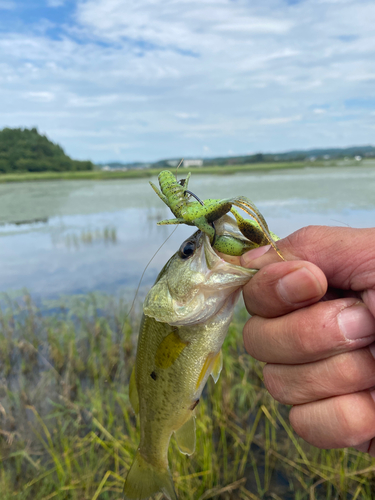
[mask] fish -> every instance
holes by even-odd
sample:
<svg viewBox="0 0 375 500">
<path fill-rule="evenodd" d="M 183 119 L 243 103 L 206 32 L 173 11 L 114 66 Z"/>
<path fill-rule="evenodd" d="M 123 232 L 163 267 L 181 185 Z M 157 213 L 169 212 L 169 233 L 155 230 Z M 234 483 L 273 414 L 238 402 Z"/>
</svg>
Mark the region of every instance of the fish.
<svg viewBox="0 0 375 500">
<path fill-rule="evenodd" d="M 196 439 L 195 422 L 195 409 L 198 404 L 204 387 L 210 374 L 217 382 L 222 368 L 222 357 L 221 348 L 229 327 L 241 289 L 257 271 L 228 262 L 219 256 L 212 247 L 208 235 L 197 230 L 191 237 L 184 241 L 177 253 L 165 264 L 144 302 L 135 365 L 130 379 L 129 390 L 130 401 L 135 412 L 140 418 L 140 443 L 126 479 L 124 489 L 125 500 L 142 500 L 162 491 L 169 500 L 178 500 L 168 462 L 168 447 L 173 433 L 181 453 L 189 455 L 194 452 Z M 217 227 L 224 233 L 225 223 Z"/>
</svg>

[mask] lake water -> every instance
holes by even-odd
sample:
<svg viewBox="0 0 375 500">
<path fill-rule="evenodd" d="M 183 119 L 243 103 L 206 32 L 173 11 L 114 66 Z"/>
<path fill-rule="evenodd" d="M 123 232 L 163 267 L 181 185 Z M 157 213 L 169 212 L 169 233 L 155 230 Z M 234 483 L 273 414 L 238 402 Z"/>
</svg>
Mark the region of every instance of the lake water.
<svg viewBox="0 0 375 500">
<path fill-rule="evenodd" d="M 36 300 L 94 291 L 131 296 L 147 263 L 159 247 L 172 232 L 175 226 L 156 226 L 157 221 L 173 216 L 151 188 L 146 179 L 105 181 L 66 181 L 4 184 L 0 185 L 0 290 L 12 294 L 26 287 Z M 253 200 L 266 219 L 271 230 L 282 237 L 304 226 L 311 224 L 360 227 L 374 227 L 375 215 L 375 165 L 369 166 L 310 168 L 277 172 L 236 174 L 229 176 L 192 175 L 189 188 L 201 198 L 224 198 L 244 195 Z M 193 228 L 179 225 L 175 232 L 153 259 L 146 272 L 143 282 L 145 289 L 152 283 L 163 264 L 178 248 L 184 239 L 193 232 Z"/>
</svg>

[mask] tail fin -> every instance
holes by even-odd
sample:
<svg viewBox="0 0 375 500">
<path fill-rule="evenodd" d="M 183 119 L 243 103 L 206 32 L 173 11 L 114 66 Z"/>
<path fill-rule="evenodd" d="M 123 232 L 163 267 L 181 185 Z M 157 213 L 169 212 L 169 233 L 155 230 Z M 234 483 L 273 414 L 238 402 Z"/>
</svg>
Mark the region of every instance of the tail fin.
<svg viewBox="0 0 375 500">
<path fill-rule="evenodd" d="M 158 492 L 163 492 L 169 500 L 178 500 L 174 487 L 172 477 L 169 469 L 157 469 L 146 461 L 141 455 L 138 450 L 135 457 L 126 479 L 124 489 L 124 500 L 142 500 L 148 498 Z"/>
</svg>

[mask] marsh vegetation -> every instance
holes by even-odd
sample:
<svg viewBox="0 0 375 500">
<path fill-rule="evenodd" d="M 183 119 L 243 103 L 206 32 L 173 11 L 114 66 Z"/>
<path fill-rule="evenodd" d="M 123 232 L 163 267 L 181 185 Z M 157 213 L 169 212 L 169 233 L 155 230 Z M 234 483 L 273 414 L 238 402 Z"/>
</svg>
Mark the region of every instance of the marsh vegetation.
<svg viewBox="0 0 375 500">
<path fill-rule="evenodd" d="M 138 445 L 138 424 L 130 408 L 127 386 L 135 355 L 136 341 L 141 314 L 140 305 L 126 318 L 134 292 L 145 265 L 170 233 L 168 226 L 157 227 L 155 222 L 170 216 L 143 178 L 126 181 L 86 182 L 39 182 L 0 185 L 0 257 L 1 261 L 0 290 L 8 293 L 0 296 L 0 500 L 120 500 L 124 479 Z M 170 449 L 170 463 L 180 500 L 222 499 L 313 500 L 371 500 L 375 490 L 375 460 L 352 449 L 325 451 L 307 445 L 294 434 L 288 422 L 288 408 L 274 402 L 262 384 L 262 365 L 245 354 L 241 333 L 247 314 L 239 308 L 224 344 L 224 368 L 217 385 L 210 379 L 197 410 L 197 451 L 190 458 L 180 454 L 173 440 Z M 372 226 L 375 216 L 375 169 L 362 163 L 356 167 L 344 166 L 218 176 L 193 176 L 192 189 L 200 196 L 222 198 L 241 193 L 251 197 L 266 218 L 271 230 L 282 236 L 308 224 Z M 150 265 L 140 292 L 142 296 L 168 258 L 193 230 L 180 226 Z M 20 298 L 16 291 L 25 286 L 31 291 Z M 86 290 L 98 290 L 96 294 L 86 294 Z M 96 172 L 77 172 L 82 176 Z"/>
<path fill-rule="evenodd" d="M 139 169 L 119 170 L 108 171 L 98 170 L 81 169 L 63 171 L 19 172 L 16 171 L 0 175 L 0 183 L 29 182 L 41 181 L 68 180 L 94 180 L 99 181 L 103 180 L 126 179 L 147 178 L 157 176 L 161 171 L 165 169 L 165 165 L 160 167 Z M 358 162 L 352 159 L 344 160 L 331 159 L 331 160 L 303 161 L 266 162 L 258 163 L 249 163 L 230 165 L 209 165 L 202 168 L 195 168 L 191 169 L 195 175 L 230 175 L 238 173 L 249 173 L 253 172 L 258 173 L 275 171 L 275 172 L 287 170 L 291 169 L 296 170 L 307 168 L 351 167 L 358 168 Z M 361 162 L 361 167 L 374 167 L 375 163 L 374 158 L 366 159 Z M 181 175 L 189 169 L 180 169 Z M 168 169 L 174 171 L 172 167 Z"/>
<path fill-rule="evenodd" d="M 49 310 L 37 309 L 28 295 L 15 302 L 3 295 L 0 323 L 0 488 L 2 500 L 68 500 L 103 500 L 120 499 L 124 480 L 137 446 L 139 429 L 128 399 L 127 385 L 134 360 L 140 310 L 126 318 L 127 305 L 112 297 L 92 294 L 49 305 Z M 197 409 L 197 450 L 191 458 L 180 454 L 173 439 L 170 449 L 170 463 L 179 497 L 183 500 L 226 499 L 307 499 L 372 499 L 375 487 L 375 459 L 354 450 L 319 450 L 305 443 L 294 434 L 287 420 L 288 409 L 272 400 L 262 383 L 262 365 L 246 354 L 243 347 L 241 331 L 247 313 L 239 308 L 224 344 L 224 368 L 216 387 L 211 378 Z"/>
</svg>

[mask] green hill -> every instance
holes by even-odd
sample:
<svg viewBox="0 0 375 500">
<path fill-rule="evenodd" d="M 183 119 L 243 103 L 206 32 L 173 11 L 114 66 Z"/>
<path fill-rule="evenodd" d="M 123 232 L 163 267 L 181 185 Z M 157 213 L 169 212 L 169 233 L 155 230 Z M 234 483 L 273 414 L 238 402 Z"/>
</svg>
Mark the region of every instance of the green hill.
<svg viewBox="0 0 375 500">
<path fill-rule="evenodd" d="M 73 160 L 65 154 L 62 148 L 58 145 L 50 141 L 46 136 L 39 134 L 36 128 L 28 129 L 18 129 L 4 128 L 0 133 L 0 173 L 11 173 L 34 172 L 53 171 L 55 172 L 93 170 L 94 166 L 90 161 L 81 161 Z"/>
</svg>

